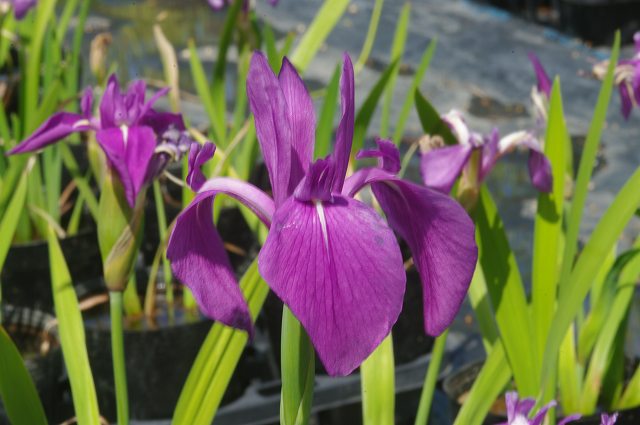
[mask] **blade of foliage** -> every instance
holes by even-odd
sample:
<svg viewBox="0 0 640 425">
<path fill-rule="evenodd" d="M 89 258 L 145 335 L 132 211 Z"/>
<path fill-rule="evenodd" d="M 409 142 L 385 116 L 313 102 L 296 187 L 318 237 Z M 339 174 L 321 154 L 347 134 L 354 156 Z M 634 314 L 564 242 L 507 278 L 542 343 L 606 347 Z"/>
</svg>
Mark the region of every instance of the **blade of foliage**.
<svg viewBox="0 0 640 425">
<path fill-rule="evenodd" d="M 640 405 L 640 365 L 633 375 L 620 399 L 616 404 L 615 409 L 619 410 L 632 408 Z"/>
<path fill-rule="evenodd" d="M 628 310 L 632 300 L 635 287 L 635 283 L 640 275 L 640 248 L 638 243 L 635 249 L 622 255 L 616 263 L 615 269 L 619 274 L 619 281 L 617 278 L 617 292 L 606 319 L 600 332 L 591 357 L 588 366 L 582 398 L 581 408 L 583 412 L 591 412 L 595 411 L 601 386 L 604 379 L 604 373 L 610 362 L 614 340 L 622 323 L 628 315 Z"/>
<path fill-rule="evenodd" d="M 181 392 L 174 414 L 172 423 L 177 424 L 209 425 L 213 420 L 229 382 L 248 339 L 247 332 L 241 332 L 215 322 L 206 338 L 195 360 L 186 382 Z M 251 265 L 240 281 L 240 286 L 248 303 L 251 314 L 254 320 L 261 309 L 269 290 L 267 285 L 259 276 L 256 259 Z"/>
<path fill-rule="evenodd" d="M 99 220 L 98 219 L 99 204 L 90 186 L 88 176 L 83 176 L 68 144 L 62 143 L 57 146 L 59 146 L 63 162 L 73 179 L 79 191 L 83 196 L 90 213 L 95 221 Z"/>
<path fill-rule="evenodd" d="M 414 97 L 429 67 L 437 45 L 437 38 L 434 38 L 429 44 L 422 57 L 413 79 L 410 87 L 406 95 L 399 115 L 396 123 L 396 127 L 393 138 L 393 140 L 398 146 L 401 141 L 412 106 L 414 102 Z"/>
<path fill-rule="evenodd" d="M 281 60 L 279 57 L 275 36 L 271 28 L 267 23 L 262 30 L 263 37 L 268 60 L 271 67 L 274 73 L 278 73 L 281 65 Z"/>
<path fill-rule="evenodd" d="M 615 34 L 615 39 L 608 68 L 598 98 L 585 143 L 574 188 L 566 234 L 566 240 L 560 277 L 560 295 L 565 291 L 565 285 L 571 273 L 571 269 L 577 250 L 577 244 L 582 216 L 595 161 L 599 145 L 614 82 L 614 70 L 617 63 L 620 45 L 620 36 L 619 31 Z"/>
<path fill-rule="evenodd" d="M 376 0 L 373 9 L 364 43 L 357 61 L 354 66 L 355 73 L 357 74 L 361 71 L 368 59 L 371 52 L 376 35 L 381 15 L 384 0 Z"/>
<path fill-rule="evenodd" d="M 280 424 L 285 425 L 303 425 L 309 423 L 310 411 L 313 398 L 315 370 L 315 351 L 306 332 L 300 323 L 286 306 L 283 306 L 281 350 L 281 378 L 282 382 L 280 412 Z"/>
<path fill-rule="evenodd" d="M 0 223 L 0 233 L 2 236 L 0 239 L 0 270 L 2 270 L 9 250 L 13 241 L 13 236 L 15 233 L 20 218 L 23 213 L 27 194 L 28 170 L 28 166 L 23 172 L 7 207 L 2 216 Z"/>
<path fill-rule="evenodd" d="M 26 112 L 24 129 L 26 134 L 32 132 L 40 123 L 32 112 L 37 110 L 38 100 L 38 96 L 40 85 L 40 78 L 42 51 L 44 41 L 44 37 L 49 23 L 53 17 L 56 0 L 40 0 L 36 9 L 36 15 L 35 21 L 29 45 L 29 59 L 26 67 L 24 100 L 25 98 L 24 111 Z"/>
<path fill-rule="evenodd" d="M 315 158 L 324 158 L 330 151 L 331 139 L 338 98 L 340 75 L 340 66 L 336 66 L 334 72 L 325 92 L 325 96 L 316 131 Z"/>
<path fill-rule="evenodd" d="M 491 305 L 491 301 L 487 289 L 487 287 L 481 265 L 477 264 L 469 289 L 468 295 L 471 306 L 474 311 L 483 340 L 483 344 L 487 353 L 489 353 L 493 345 L 498 338 L 499 334 L 494 320 L 494 316 Z"/>
<path fill-rule="evenodd" d="M 395 400 L 395 375 L 393 345 L 392 335 L 390 333 L 368 358 L 364 361 L 360 367 L 362 402 L 363 424 L 390 424 L 394 423 Z"/>
<path fill-rule="evenodd" d="M 378 103 L 393 74 L 398 66 L 399 62 L 395 61 L 388 66 L 369 93 L 356 115 L 352 151 L 352 158 L 363 146 L 366 133 Z"/>
<path fill-rule="evenodd" d="M 411 3 L 407 2 L 402 8 L 398 19 L 390 56 L 390 63 L 397 62 L 401 64 L 406 44 L 406 41 L 409 27 L 411 7 Z M 394 90 L 400 66 L 398 65 L 393 71 L 385 90 L 385 95 L 382 112 L 381 119 L 380 137 L 386 139 L 389 131 L 389 124 L 393 99 Z"/>
<path fill-rule="evenodd" d="M 560 347 L 558 367 L 558 385 L 562 402 L 562 406 L 565 412 L 578 412 L 580 409 L 580 394 L 582 386 L 583 366 L 577 361 L 574 335 L 575 329 L 573 324 L 566 334 Z M 553 380 L 550 380 L 550 386 L 553 385 Z M 554 387 L 551 392 L 556 389 Z"/>
<path fill-rule="evenodd" d="M 532 335 L 532 326 L 528 312 L 528 305 L 517 263 L 508 241 L 503 224 L 493 200 L 487 188 L 483 186 L 480 193 L 480 198 L 474 214 L 479 252 L 479 259 L 485 278 L 501 339 L 519 391 L 520 396 L 536 396 L 538 389 L 536 358 L 532 339 L 522 335 Z"/>
<path fill-rule="evenodd" d="M 155 42 L 159 52 L 163 67 L 165 81 L 171 90 L 168 94 L 171 106 L 172 112 L 178 112 L 180 108 L 179 73 L 178 62 L 175 50 L 170 42 L 167 38 L 159 24 L 155 24 L 153 27 L 153 31 Z"/>
<path fill-rule="evenodd" d="M 439 336 L 435 340 L 423 386 L 418 410 L 416 416 L 415 425 L 427 425 L 431 406 L 435 389 L 440 371 L 441 362 L 445 352 L 446 342 L 448 336 L 449 330 L 447 329 Z"/>
<path fill-rule="evenodd" d="M 0 326 L 0 393 L 6 414 L 12 424 L 20 424 L 47 425 L 47 421 L 41 401 L 31 377 L 18 350 L 4 328 Z"/>
<path fill-rule="evenodd" d="M 87 352 L 83 322 L 77 298 L 67 265 L 54 231 L 50 228 L 48 234 L 49 258 L 54 304 L 58 324 L 59 336 L 71 388 L 76 418 L 79 424 L 100 424 L 100 418 L 95 388 Z"/>
<path fill-rule="evenodd" d="M 457 140 L 449 128 L 440 116 L 436 110 L 425 97 L 421 94 L 419 90 L 415 90 L 415 100 L 416 110 L 422 126 L 425 133 L 434 136 L 440 136 L 446 145 L 452 145 L 457 144 Z"/>
<path fill-rule="evenodd" d="M 85 25 L 89 12 L 91 4 L 91 0 L 82 0 L 77 17 L 77 25 L 73 37 L 72 49 L 68 57 L 69 64 L 66 70 L 65 77 L 66 86 L 67 90 L 66 95 L 68 97 L 75 95 L 79 90 L 78 85 L 80 81 L 79 75 L 80 71 L 80 61 L 82 57 L 80 53 L 85 33 Z M 74 113 L 77 109 L 75 104 L 69 108 Z"/>
<path fill-rule="evenodd" d="M 218 110 L 214 102 L 204 70 L 202 63 L 198 55 L 194 40 L 190 39 L 188 43 L 190 64 L 193 81 L 199 98 L 208 116 L 212 127 L 211 130 L 214 142 L 221 143 L 222 139 L 223 130 L 217 116 L 219 114 L 224 114 L 224 109 L 222 112 Z"/>
<path fill-rule="evenodd" d="M 454 425 L 481 425 L 495 400 L 499 397 L 511 378 L 511 369 L 505 366 L 507 362 L 506 354 L 503 346 L 501 340 L 497 340 L 491 352 L 487 358 L 471 389 L 469 396 L 463 404 L 455 420 Z"/>
<path fill-rule="evenodd" d="M 558 259 L 561 247 L 562 225 L 565 185 L 566 146 L 569 137 L 564 116 L 560 86 L 560 82 L 557 77 L 553 85 L 550 103 L 549 116 L 545 141 L 545 154 L 551 163 L 553 180 L 552 192 L 547 193 L 539 192 L 535 222 L 532 268 L 532 313 L 535 339 L 536 353 L 538 360 L 542 358 L 547 337 L 555 308 L 556 295 L 559 275 L 559 268 Z"/>
<path fill-rule="evenodd" d="M 291 61 L 300 73 L 303 73 L 337 23 L 344 13 L 349 3 L 349 0 L 326 0 L 315 16 L 312 22 L 291 56 Z"/>
<path fill-rule="evenodd" d="M 550 331 L 543 360 L 542 371 L 546 372 L 554 362 L 560 345 L 572 321 L 582 306 L 594 278 L 611 249 L 640 204 L 640 193 L 637 189 L 640 184 L 640 167 L 635 172 L 616 196 L 614 200 L 596 226 L 592 234 L 578 258 L 564 290 L 560 293 L 558 304 L 561 308 L 557 309 L 552 322 L 554 325 Z M 542 373 L 543 383 L 548 379 L 547 373 Z"/>
</svg>

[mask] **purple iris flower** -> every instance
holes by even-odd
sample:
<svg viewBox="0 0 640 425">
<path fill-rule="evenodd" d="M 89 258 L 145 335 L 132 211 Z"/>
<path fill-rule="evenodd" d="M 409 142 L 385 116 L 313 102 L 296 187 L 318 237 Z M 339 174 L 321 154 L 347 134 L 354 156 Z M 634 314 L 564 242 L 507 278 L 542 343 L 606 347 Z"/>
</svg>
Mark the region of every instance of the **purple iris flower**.
<svg viewBox="0 0 640 425">
<path fill-rule="evenodd" d="M 507 411 L 507 415 L 508 421 L 499 425 L 541 425 L 544 420 L 548 410 L 556 406 L 556 402 L 552 401 L 545 405 L 536 413 L 534 417 L 530 419 L 529 416 L 531 411 L 535 405 L 535 400 L 531 398 L 527 398 L 519 400 L 517 392 L 508 392 L 505 396 Z M 581 415 L 570 415 L 559 422 L 558 425 L 565 425 L 573 421 L 580 419 Z"/>
<path fill-rule="evenodd" d="M 337 130 L 334 153 L 312 163 L 316 120 L 312 100 L 296 70 L 285 57 L 278 77 L 274 75 L 264 55 L 258 52 L 253 55 L 247 80 L 247 90 L 258 138 L 271 183 L 273 198 L 249 183 L 222 177 L 210 179 L 200 186 L 195 199 L 178 217 L 167 251 L 175 275 L 192 290 L 202 311 L 208 316 L 227 325 L 252 332 L 252 321 L 219 236 L 212 222 L 212 205 L 216 195 L 224 194 L 235 198 L 251 209 L 269 228 L 268 237 L 258 256 L 259 271 L 269 286 L 304 326 L 326 369 L 331 375 L 348 375 L 370 354 L 389 333 L 401 310 L 406 280 L 401 252 L 393 228 L 405 239 L 411 249 L 423 286 L 425 331 L 437 336 L 451 323 L 467 291 L 478 258 L 473 224 L 464 210 L 454 201 L 441 193 L 396 177 L 399 166 L 399 152 L 392 143 L 380 140 L 378 150 L 365 151 L 362 155 L 380 157 L 380 167 L 365 168 L 346 178 L 354 128 L 354 73 L 350 58 L 345 54 L 341 82 L 342 116 Z M 354 198 L 365 185 L 370 186 L 387 218 L 387 223 L 372 207 Z M 190 162 L 198 167 L 209 154 L 202 156 L 203 149 L 193 149 Z"/>
<path fill-rule="evenodd" d="M 548 110 L 552 87 L 552 81 L 548 75 L 538 57 L 533 53 L 529 53 L 528 56 L 533 66 L 536 77 L 537 83 L 532 89 L 531 96 L 534 106 L 537 122 L 540 128 L 545 127 L 547 120 Z"/>
<path fill-rule="evenodd" d="M 24 18 L 30 9 L 36 6 L 37 0 L 0 0 L 0 4 L 7 4 L 13 7 L 16 19 L 20 20 Z"/>
<path fill-rule="evenodd" d="M 112 169 L 116 171 L 123 185 L 126 198 L 130 206 L 134 206 L 138 195 L 149 182 L 161 174 L 168 161 L 180 158 L 188 150 L 193 141 L 188 135 L 180 114 L 155 111 L 152 106 L 159 98 L 167 93 L 168 89 L 161 90 L 145 103 L 146 83 L 141 80 L 134 81 L 125 93 L 121 93 L 117 77 L 113 74 L 109 80 L 99 106 L 99 117 L 92 116 L 93 95 L 91 89 L 86 89 L 81 102 L 81 113 L 58 112 L 45 121 L 32 135 L 8 152 L 14 154 L 36 151 L 65 138 L 75 132 L 92 130 L 96 132 L 96 138 L 104 152 Z"/>
<path fill-rule="evenodd" d="M 421 172 L 425 185 L 445 193 L 449 193 L 456 179 L 461 175 L 472 159 L 472 154 L 478 151 L 480 155 L 479 165 L 476 171 L 468 170 L 468 172 L 477 172 L 477 181 L 482 183 L 499 158 L 520 146 L 529 148 L 529 157 L 528 164 L 531 181 L 535 188 L 543 192 L 549 192 L 552 188 L 552 177 L 551 166 L 542 149 L 540 142 L 530 133 L 526 131 L 518 131 L 501 138 L 497 129 L 493 130 L 487 137 L 470 131 L 460 111 L 453 110 L 441 117 L 450 128 L 458 140 L 458 145 L 446 146 L 432 149 L 423 154 L 421 160 Z"/>
<path fill-rule="evenodd" d="M 635 53 L 633 57 L 629 59 L 619 61 L 614 72 L 614 80 L 619 90 L 621 101 L 621 112 L 625 119 L 628 119 L 634 106 L 640 106 L 640 32 L 636 32 L 634 35 Z M 608 65 L 608 61 L 602 61 L 594 66 L 594 73 L 598 78 L 602 79 L 606 73 Z"/>
<path fill-rule="evenodd" d="M 606 413 L 602 413 L 601 418 L 601 425 L 613 425 L 617 422 L 618 414 L 619 413 L 614 413 L 610 415 Z"/>
<path fill-rule="evenodd" d="M 214 10 L 218 11 L 223 9 L 233 3 L 233 0 L 207 0 L 209 4 Z M 271 5 L 272 6 L 276 6 L 279 0 L 268 0 L 268 1 Z M 249 4 L 249 0 L 245 0 L 243 8 L 247 9 Z"/>
</svg>

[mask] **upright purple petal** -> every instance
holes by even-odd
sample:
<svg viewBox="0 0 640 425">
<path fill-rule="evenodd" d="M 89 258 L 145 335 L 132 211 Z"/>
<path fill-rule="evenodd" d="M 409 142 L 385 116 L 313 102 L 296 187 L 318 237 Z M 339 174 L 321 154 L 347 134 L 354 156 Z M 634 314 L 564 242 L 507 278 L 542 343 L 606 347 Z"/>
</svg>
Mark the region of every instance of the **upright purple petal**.
<svg viewBox="0 0 640 425">
<path fill-rule="evenodd" d="M 180 131 L 184 131 L 186 128 L 181 114 L 166 112 L 158 112 L 150 108 L 140 120 L 139 125 L 148 126 L 152 128 L 157 135 L 162 135 L 167 131 L 173 129 Z"/>
<path fill-rule="evenodd" d="M 459 144 L 440 148 L 434 149 L 424 154 L 422 154 L 420 168 L 423 181 L 426 186 L 447 194 L 450 192 L 456 180 L 460 175 L 464 167 L 468 162 L 474 148 L 468 144 Z"/>
<path fill-rule="evenodd" d="M 323 364 L 330 375 L 347 375 L 362 363 L 389 333 L 401 310 L 406 279 L 401 254 L 393 232 L 373 209 L 356 200 L 336 195 L 333 202 L 300 202 L 291 196 L 276 212 L 266 242 L 259 255 L 259 271 L 266 281 L 304 326 Z"/>
<path fill-rule="evenodd" d="M 16 19 L 20 20 L 24 18 L 30 9 L 36 6 L 37 0 L 13 0 L 14 12 Z"/>
<path fill-rule="evenodd" d="M 610 415 L 606 414 L 607 413 L 602 413 L 601 418 L 601 425 L 614 425 L 616 422 L 618 417 L 618 413 L 614 413 Z M 637 37 L 640 33 L 636 33 Z"/>
<path fill-rule="evenodd" d="M 256 52 L 252 57 L 247 79 L 247 93 L 251 110 L 254 115 L 257 136 L 268 171 L 276 205 L 280 205 L 291 194 L 289 184 L 291 172 L 292 130 L 288 118 L 288 109 L 287 102 L 279 81 L 272 71 L 265 56 L 260 52 Z"/>
<path fill-rule="evenodd" d="M 537 56 L 533 53 L 529 53 L 528 56 L 533 66 L 536 75 L 537 83 L 537 87 L 539 91 L 546 94 L 547 98 L 551 97 L 552 84 L 551 80 L 547 74 L 543 66 Z"/>
<path fill-rule="evenodd" d="M 143 90 L 142 94 L 142 98 L 138 101 L 136 100 L 140 106 L 140 110 L 137 114 L 137 119 L 142 119 L 151 111 L 153 106 L 159 99 L 167 94 L 170 90 L 170 88 L 166 87 L 159 90 L 146 102 L 144 102 L 145 94 Z M 142 82 L 142 87 L 145 91 L 146 87 L 143 80 L 138 80 Z M 173 114 L 181 117 L 179 114 Z"/>
<path fill-rule="evenodd" d="M 91 129 L 89 122 L 83 115 L 65 112 L 59 112 L 52 116 L 46 121 L 30 136 L 8 152 L 9 155 L 36 151 L 65 138 L 75 132 L 85 131 Z"/>
<path fill-rule="evenodd" d="M 93 90 L 91 87 L 87 87 L 84 91 L 81 100 L 81 114 L 87 118 L 91 118 L 93 111 Z"/>
<path fill-rule="evenodd" d="M 312 164 L 310 170 L 297 187 L 294 192 L 296 199 L 303 201 L 332 201 L 333 197 L 331 191 L 332 179 L 331 181 L 333 163 L 328 159 L 319 159 Z"/>
<path fill-rule="evenodd" d="M 293 191 L 308 170 L 313 158 L 316 122 L 313 102 L 302 80 L 289 60 L 284 57 L 278 78 L 287 104 L 287 113 L 291 131 L 291 140 L 292 148 L 289 193 Z"/>
<path fill-rule="evenodd" d="M 101 121 L 101 127 L 105 129 L 119 126 L 116 122 L 116 116 L 123 114 L 124 105 L 122 105 L 122 97 L 120 91 L 119 83 L 116 75 L 112 74 L 109 78 L 99 106 L 99 109 Z"/>
<path fill-rule="evenodd" d="M 421 278 L 423 289 L 425 332 L 436 337 L 451 324 L 461 305 L 467 292 L 476 265 L 477 255 L 474 226 L 469 216 L 459 204 L 444 194 L 400 179 L 379 169 L 364 169 L 354 174 L 350 179 L 371 184 L 372 190 L 387 218 L 390 225 L 408 244 L 414 257 L 414 262 Z M 346 195 L 353 195 L 359 188 L 350 183 L 344 187 L 352 190 Z"/>
<path fill-rule="evenodd" d="M 188 173 L 186 179 L 187 183 L 193 191 L 198 191 L 206 181 L 206 178 L 202 172 L 201 167 L 209 160 L 213 157 L 216 149 L 216 146 L 212 143 L 208 142 L 202 145 L 196 142 L 191 144 L 188 160 Z"/>
<path fill-rule="evenodd" d="M 111 166 L 115 168 L 123 185 L 128 203 L 133 209 L 139 192 L 145 183 L 148 167 L 155 150 L 157 142 L 153 130 L 149 127 L 136 127 L 125 128 L 111 128 L 98 131 L 96 135 L 98 141 L 105 153 Z"/>
<path fill-rule="evenodd" d="M 362 150 L 356 154 L 356 159 L 371 158 L 379 158 L 379 167 L 392 174 L 395 174 L 399 172 L 401 168 L 400 154 L 398 149 L 390 140 L 377 139 L 376 142 L 378 149 L 366 150 Z"/>
<path fill-rule="evenodd" d="M 332 191 L 336 193 L 340 193 L 344 183 L 353 141 L 355 114 L 355 103 L 354 72 L 352 63 L 349 55 L 345 53 L 343 56 L 344 61 L 340 84 L 341 90 L 341 100 L 342 116 L 336 134 L 335 150 L 332 155 L 333 160 L 335 164 L 334 171 Z"/>
<path fill-rule="evenodd" d="M 484 138 L 484 141 L 482 145 L 479 180 L 482 182 L 494 167 L 500 155 L 499 147 L 500 137 L 499 132 L 497 128 L 493 128 L 490 134 Z"/>
</svg>

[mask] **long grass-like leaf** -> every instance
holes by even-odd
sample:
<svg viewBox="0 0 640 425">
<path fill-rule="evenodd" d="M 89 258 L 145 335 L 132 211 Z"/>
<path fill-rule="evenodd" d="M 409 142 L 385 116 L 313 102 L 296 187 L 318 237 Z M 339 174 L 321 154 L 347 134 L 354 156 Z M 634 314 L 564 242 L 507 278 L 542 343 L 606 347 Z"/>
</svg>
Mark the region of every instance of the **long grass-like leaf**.
<svg viewBox="0 0 640 425">
<path fill-rule="evenodd" d="M 422 126 L 426 134 L 433 136 L 440 136 L 446 145 L 452 145 L 457 144 L 457 140 L 449 128 L 429 101 L 416 88 L 414 95 L 416 110 Z"/>
<path fill-rule="evenodd" d="M 190 63 L 190 65 L 193 81 L 199 98 L 203 105 L 212 126 L 212 134 L 215 142 L 219 144 L 222 139 L 223 130 L 220 126 L 219 119 L 217 116 L 218 113 L 224 114 L 224 111 L 218 111 L 214 102 L 201 60 L 198 55 L 194 40 L 190 39 L 188 43 Z"/>
<path fill-rule="evenodd" d="M 361 71 L 368 59 L 371 52 L 376 35 L 381 15 L 384 0 L 376 0 L 373 9 L 364 43 L 357 61 L 354 66 L 355 73 L 357 74 Z"/>
<path fill-rule="evenodd" d="M 302 75 L 311 61 L 315 56 L 317 52 L 344 13 L 349 3 L 349 0 L 326 0 L 320 9 L 291 56 L 291 61 L 295 66 Z"/>
<path fill-rule="evenodd" d="M 83 322 L 77 298 L 66 262 L 54 231 L 50 228 L 48 233 L 49 257 L 53 296 L 61 344 L 66 367 L 71 386 L 75 412 L 79 425 L 91 425 L 100 423 L 97 399 L 94 383 L 87 352 Z"/>
<path fill-rule="evenodd" d="M 363 420 L 363 424 L 393 424 L 395 411 L 395 373 L 392 335 L 390 333 L 366 360 L 360 365 Z"/>
<path fill-rule="evenodd" d="M 411 3 L 406 2 L 401 10 L 397 25 L 391 50 L 390 61 L 401 63 L 405 48 L 410 19 Z M 382 109 L 380 135 L 381 138 L 387 138 L 389 130 L 389 126 L 394 90 L 399 70 L 399 65 L 393 70 L 385 90 L 385 96 Z"/>
</svg>

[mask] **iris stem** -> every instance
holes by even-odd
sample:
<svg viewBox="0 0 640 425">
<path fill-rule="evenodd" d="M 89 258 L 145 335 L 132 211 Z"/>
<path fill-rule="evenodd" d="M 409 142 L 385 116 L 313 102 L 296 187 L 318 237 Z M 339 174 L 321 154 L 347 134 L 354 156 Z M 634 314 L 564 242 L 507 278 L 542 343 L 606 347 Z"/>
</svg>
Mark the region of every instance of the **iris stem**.
<svg viewBox="0 0 640 425">
<path fill-rule="evenodd" d="M 126 371 L 123 336 L 123 292 L 112 291 L 109 293 L 110 303 L 111 333 L 112 353 L 116 397 L 117 415 L 117 423 L 120 425 L 128 425 L 129 421 L 128 393 L 127 388 Z"/>
<path fill-rule="evenodd" d="M 443 356 L 445 350 L 446 342 L 449 331 L 448 329 L 435 339 L 435 342 L 431 357 L 425 378 L 415 422 L 415 425 L 426 425 L 428 420 L 433 399 L 435 387 L 440 369 Z"/>
</svg>

